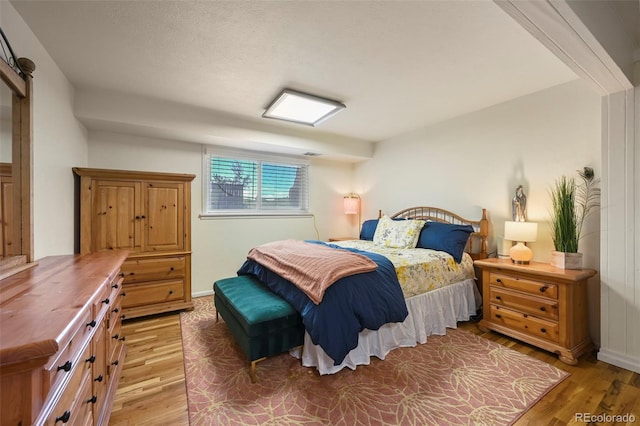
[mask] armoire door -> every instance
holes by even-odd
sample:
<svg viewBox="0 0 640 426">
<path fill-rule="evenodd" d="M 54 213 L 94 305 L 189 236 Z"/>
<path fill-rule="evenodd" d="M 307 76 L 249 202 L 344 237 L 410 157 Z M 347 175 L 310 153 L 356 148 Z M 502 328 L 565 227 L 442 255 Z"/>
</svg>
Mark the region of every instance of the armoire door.
<svg viewBox="0 0 640 426">
<path fill-rule="evenodd" d="M 139 182 L 97 180 L 93 182 L 92 194 L 93 198 L 92 219 L 92 251 L 99 251 L 117 249 L 130 249 L 133 253 L 141 250 L 142 225 L 145 218 L 141 208 L 141 187 Z"/>
<path fill-rule="evenodd" d="M 144 221 L 145 228 L 143 234 L 143 247 L 146 252 L 160 251 L 183 250 L 185 237 L 184 232 L 184 216 L 185 212 L 184 187 L 183 183 L 144 182 L 144 209 L 146 217 Z"/>
</svg>

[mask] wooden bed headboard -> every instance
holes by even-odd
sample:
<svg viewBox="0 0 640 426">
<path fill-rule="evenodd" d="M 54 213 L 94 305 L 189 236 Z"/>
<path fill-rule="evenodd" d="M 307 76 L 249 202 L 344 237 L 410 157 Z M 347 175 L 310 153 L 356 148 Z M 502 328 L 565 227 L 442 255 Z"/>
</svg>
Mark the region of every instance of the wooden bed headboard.
<svg viewBox="0 0 640 426">
<path fill-rule="evenodd" d="M 475 231 L 471 234 L 466 250 L 474 260 L 487 258 L 487 243 L 489 223 L 487 217 L 487 213 L 486 209 L 482 209 L 482 218 L 476 221 L 465 219 L 458 215 L 443 209 L 434 207 L 421 206 L 408 208 L 398 212 L 390 216 L 392 218 L 397 218 L 427 220 L 438 222 L 465 225 L 471 225 Z M 474 250 L 474 241 L 479 241 L 479 250 Z M 380 209 L 379 218 L 383 215 Z"/>
</svg>

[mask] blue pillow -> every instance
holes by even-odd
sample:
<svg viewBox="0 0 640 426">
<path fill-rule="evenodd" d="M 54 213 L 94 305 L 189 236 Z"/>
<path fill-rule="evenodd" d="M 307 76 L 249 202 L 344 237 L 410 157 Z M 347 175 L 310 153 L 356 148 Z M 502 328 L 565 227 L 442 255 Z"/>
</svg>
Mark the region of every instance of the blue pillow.
<svg viewBox="0 0 640 426">
<path fill-rule="evenodd" d="M 471 225 L 459 225 L 437 222 L 427 222 L 424 226 L 420 234 L 418 242 L 416 247 L 443 251 L 449 253 L 457 263 L 461 262 L 464 250 L 470 235 L 474 230 Z"/>
<path fill-rule="evenodd" d="M 360 240 L 367 240 L 372 241 L 378 224 L 378 219 L 367 220 L 363 222 L 360 234 Z"/>
</svg>

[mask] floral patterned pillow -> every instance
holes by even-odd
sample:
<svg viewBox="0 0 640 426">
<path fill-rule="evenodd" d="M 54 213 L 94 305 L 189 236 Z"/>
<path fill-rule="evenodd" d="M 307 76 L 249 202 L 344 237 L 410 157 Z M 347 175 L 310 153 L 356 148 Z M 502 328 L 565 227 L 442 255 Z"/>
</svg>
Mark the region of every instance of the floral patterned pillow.
<svg viewBox="0 0 640 426">
<path fill-rule="evenodd" d="M 422 220 L 403 220 L 395 221 L 384 215 L 379 221 L 374 235 L 373 242 L 382 246 L 396 248 L 415 248 L 422 228 L 426 222 Z"/>
</svg>

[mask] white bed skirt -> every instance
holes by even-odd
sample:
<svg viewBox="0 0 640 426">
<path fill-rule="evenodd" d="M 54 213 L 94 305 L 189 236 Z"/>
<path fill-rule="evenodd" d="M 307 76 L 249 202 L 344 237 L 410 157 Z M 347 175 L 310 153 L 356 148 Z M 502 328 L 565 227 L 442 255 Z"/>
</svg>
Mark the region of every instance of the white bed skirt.
<svg viewBox="0 0 640 426">
<path fill-rule="evenodd" d="M 302 352 L 302 365 L 309 367 L 316 367 L 320 375 L 333 374 L 347 367 L 353 370 L 358 365 L 369 365 L 371 355 L 383 359 L 392 350 L 399 347 L 413 347 L 427 342 L 427 337 L 432 334 L 441 335 L 446 335 L 446 328 L 457 328 L 457 321 L 466 321 L 476 314 L 476 309 L 482 302 L 474 279 L 468 279 L 461 282 L 426 293 L 412 297 L 406 300 L 409 316 L 401 323 L 392 323 L 386 324 L 376 331 L 365 329 L 360 333 L 358 346 L 349 352 L 342 363 L 336 366 L 333 361 L 320 346 L 314 345 L 308 333 L 305 333 L 304 347 Z M 300 348 L 291 351 L 291 355 L 300 358 Z"/>
</svg>

